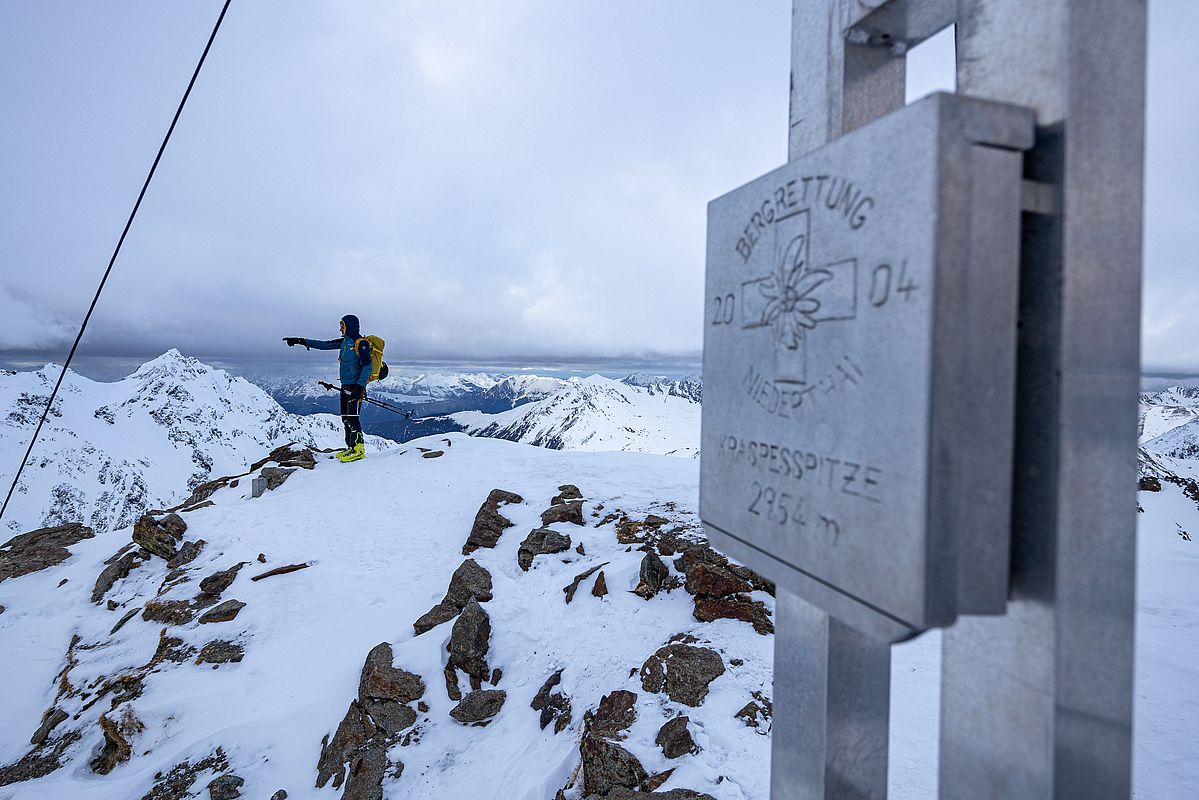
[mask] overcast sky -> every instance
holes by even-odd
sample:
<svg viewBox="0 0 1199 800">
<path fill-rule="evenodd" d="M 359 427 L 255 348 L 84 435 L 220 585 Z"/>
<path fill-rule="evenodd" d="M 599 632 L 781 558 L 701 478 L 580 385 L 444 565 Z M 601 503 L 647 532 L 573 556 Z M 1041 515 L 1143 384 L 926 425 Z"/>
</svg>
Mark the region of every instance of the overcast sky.
<svg viewBox="0 0 1199 800">
<path fill-rule="evenodd" d="M 278 354 L 282 335 L 334 338 L 341 314 L 358 313 L 366 330 L 386 337 L 389 357 L 485 358 L 694 354 L 700 347 L 706 203 L 785 161 L 791 0 L 612 0 L 589 4 L 551 0 L 235 0 L 91 324 L 81 353 L 148 356 L 175 345 L 188 354 L 228 357 Z M 219 0 L 90 2 L 0 1 L 0 355 L 34 350 L 62 360 L 221 4 Z M 1199 2 L 1153 0 L 1151 7 L 1146 236 L 1145 367 L 1199 372 L 1199 289 L 1192 271 L 1199 245 L 1193 32 L 1199 29 Z M 920 94 L 943 83 L 950 44 L 933 43 L 913 59 L 912 91 Z"/>
</svg>

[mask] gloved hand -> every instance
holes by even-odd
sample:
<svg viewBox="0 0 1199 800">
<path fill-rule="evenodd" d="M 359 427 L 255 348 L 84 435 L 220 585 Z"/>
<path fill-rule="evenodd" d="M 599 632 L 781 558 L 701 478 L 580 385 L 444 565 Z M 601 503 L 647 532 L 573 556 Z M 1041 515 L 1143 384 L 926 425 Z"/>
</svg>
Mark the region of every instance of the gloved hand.
<svg viewBox="0 0 1199 800">
<path fill-rule="evenodd" d="M 283 341 L 285 341 L 289 347 L 291 346 L 300 345 L 304 344 L 304 337 L 284 337 Z"/>
</svg>

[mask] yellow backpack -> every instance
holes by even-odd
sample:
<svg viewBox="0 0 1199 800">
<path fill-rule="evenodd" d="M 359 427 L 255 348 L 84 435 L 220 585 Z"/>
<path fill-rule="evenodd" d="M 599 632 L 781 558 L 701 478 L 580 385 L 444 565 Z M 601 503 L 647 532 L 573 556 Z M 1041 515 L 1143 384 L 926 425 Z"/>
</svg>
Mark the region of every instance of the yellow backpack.
<svg viewBox="0 0 1199 800">
<path fill-rule="evenodd" d="M 354 344 L 356 352 L 360 343 L 365 340 L 370 343 L 371 353 L 371 374 L 368 383 L 385 378 L 388 373 L 387 365 L 383 363 L 383 354 L 385 345 L 385 341 L 380 337 L 371 335 L 363 337 L 356 340 Z"/>
</svg>

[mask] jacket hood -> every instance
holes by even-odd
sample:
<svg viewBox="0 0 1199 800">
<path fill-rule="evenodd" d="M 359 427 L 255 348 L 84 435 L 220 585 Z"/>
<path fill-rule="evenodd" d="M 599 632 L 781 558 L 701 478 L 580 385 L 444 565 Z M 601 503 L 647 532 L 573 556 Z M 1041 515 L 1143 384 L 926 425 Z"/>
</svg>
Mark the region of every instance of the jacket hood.
<svg viewBox="0 0 1199 800">
<path fill-rule="evenodd" d="M 351 314 L 343 317 L 341 321 L 345 326 L 345 336 L 352 339 L 356 339 L 361 337 L 359 317 Z"/>
</svg>

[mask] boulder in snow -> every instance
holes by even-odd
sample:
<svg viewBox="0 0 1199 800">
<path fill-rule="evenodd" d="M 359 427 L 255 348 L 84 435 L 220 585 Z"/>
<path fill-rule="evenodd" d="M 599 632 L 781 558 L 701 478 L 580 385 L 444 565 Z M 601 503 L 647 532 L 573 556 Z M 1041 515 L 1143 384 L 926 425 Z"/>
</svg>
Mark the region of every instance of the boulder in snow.
<svg viewBox="0 0 1199 800">
<path fill-rule="evenodd" d="M 671 700 L 695 707 L 700 706 L 708 693 L 710 683 L 725 672 L 721 656 L 712 649 L 683 644 L 671 644 L 661 648 L 644 663 L 640 672 L 643 689 L 649 692 L 665 692 Z"/>
<path fill-rule="evenodd" d="M 494 548 L 503 532 L 514 524 L 498 512 L 500 506 L 506 504 L 517 504 L 525 502 L 520 495 L 500 489 L 494 489 L 489 494 L 477 513 L 466 543 L 462 549 L 462 555 L 468 555 L 480 547 Z"/>
<path fill-rule="evenodd" d="M 0 545 L 0 582 L 42 570 L 65 561 L 71 554 L 67 548 L 85 539 L 94 538 L 94 530 L 79 523 L 70 523 L 63 525 L 40 529 L 19 535 Z"/>
<path fill-rule="evenodd" d="M 523 571 L 528 571 L 536 555 L 560 553 L 570 549 L 571 541 L 569 536 L 547 528 L 541 528 L 532 530 L 518 548 L 518 564 Z"/>
<path fill-rule="evenodd" d="M 486 611 L 482 609 L 477 600 L 472 598 L 466 605 L 453 626 L 448 647 L 450 657 L 447 668 L 459 669 L 472 678 L 472 687 L 477 689 L 490 673 L 486 658 L 489 647 L 491 624 L 490 618 Z"/>
<path fill-rule="evenodd" d="M 655 738 L 655 743 L 661 747 L 666 758 L 671 760 L 685 755 L 698 753 L 700 749 L 695 743 L 688 727 L 690 721 L 688 717 L 684 715 L 670 720 L 661 727 Z"/>
<path fill-rule="evenodd" d="M 246 603 L 233 599 L 224 602 L 202 615 L 199 619 L 199 623 L 206 624 L 225 622 L 231 621 L 236 618 L 242 608 L 246 607 Z"/>
<path fill-rule="evenodd" d="M 463 724 L 478 726 L 486 726 L 495 715 L 499 713 L 506 699 L 506 691 L 497 689 L 480 689 L 469 693 L 449 712 L 451 717 Z"/>
<path fill-rule="evenodd" d="M 539 727 L 543 730 L 553 721 L 555 733 L 559 733 L 570 724 L 572 713 L 570 698 L 561 692 L 553 692 L 554 688 L 559 685 L 564 670 L 560 669 L 551 675 L 539 690 L 530 704 L 532 709 L 540 712 Z"/>
<path fill-rule="evenodd" d="M 584 735 L 580 747 L 583 776 L 583 795 L 589 797 L 593 795 L 605 798 L 615 789 L 621 788 L 634 790 L 640 788 L 650 776 L 636 757 L 622 746 L 589 733 Z"/>
<path fill-rule="evenodd" d="M 592 734 L 610 739 L 621 740 L 625 739 L 625 731 L 632 726 L 637 717 L 635 705 L 637 697 L 635 693 L 625 690 L 617 690 L 603 696 L 595 712 L 590 717 L 588 729 Z"/>
<path fill-rule="evenodd" d="M 653 550 L 647 550 L 640 564 L 639 581 L 633 592 L 643 598 L 648 600 L 657 594 L 663 587 L 669 577 L 669 569 Z"/>
<path fill-rule="evenodd" d="M 421 676 L 395 667 L 393 650 L 390 644 L 384 642 L 377 645 L 369 652 L 361 674 L 359 688 L 359 700 L 364 703 L 370 700 L 388 700 L 403 703 L 413 702 L 421 698 L 425 691 L 425 684 Z"/>
</svg>

